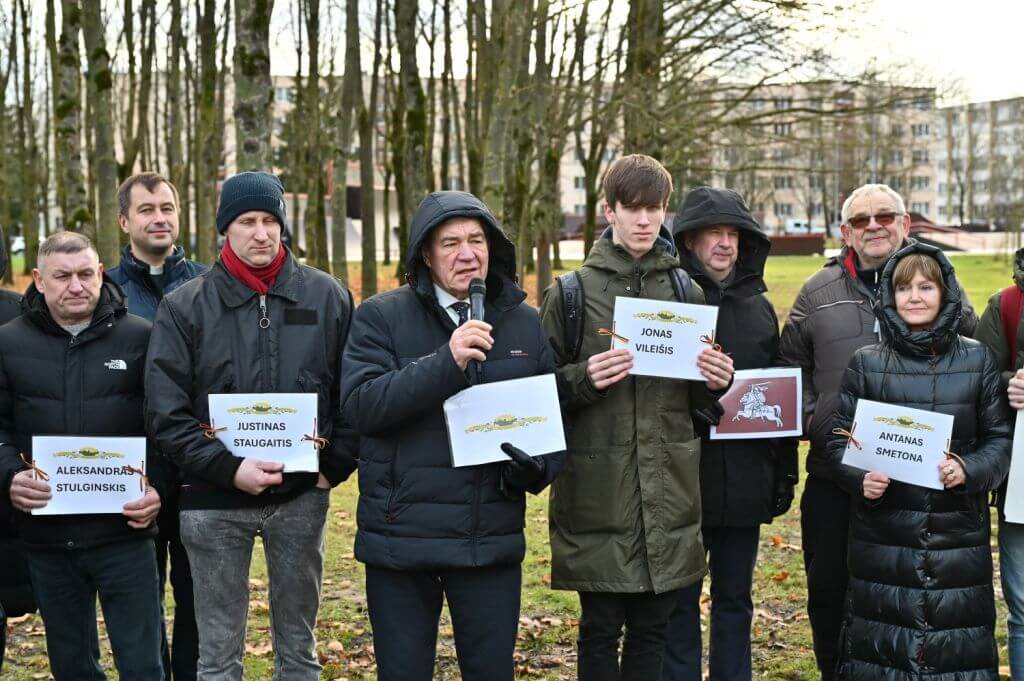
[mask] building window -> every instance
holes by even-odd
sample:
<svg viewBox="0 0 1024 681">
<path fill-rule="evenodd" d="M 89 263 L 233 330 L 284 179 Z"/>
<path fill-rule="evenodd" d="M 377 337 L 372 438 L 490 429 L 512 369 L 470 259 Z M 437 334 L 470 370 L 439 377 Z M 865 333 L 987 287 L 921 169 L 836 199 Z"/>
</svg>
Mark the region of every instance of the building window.
<svg viewBox="0 0 1024 681">
<path fill-rule="evenodd" d="M 919 214 L 926 215 L 930 213 L 930 202 L 913 202 L 911 205 L 911 211 Z"/>
<path fill-rule="evenodd" d="M 792 108 L 793 100 L 791 97 L 781 97 L 774 99 L 774 108 L 777 110 L 788 110 Z"/>
<path fill-rule="evenodd" d="M 921 95 L 914 98 L 913 105 L 914 108 L 920 111 L 927 111 L 931 109 L 931 98 L 926 95 Z"/>
<path fill-rule="evenodd" d="M 926 176 L 919 176 L 915 175 L 912 178 L 911 186 L 913 190 L 920 190 L 927 189 L 930 185 L 930 177 Z"/>
<path fill-rule="evenodd" d="M 574 188 L 578 190 L 586 190 L 586 180 L 585 176 L 574 176 Z"/>
<path fill-rule="evenodd" d="M 926 123 L 922 123 L 920 124 L 915 124 L 911 126 L 912 135 L 915 137 L 925 137 L 929 135 L 929 125 Z"/>
<path fill-rule="evenodd" d="M 793 186 L 793 180 L 792 176 L 774 176 L 774 185 L 775 189 L 791 189 Z"/>
<path fill-rule="evenodd" d="M 897 175 L 891 175 L 887 184 L 893 189 L 897 191 L 901 191 L 903 184 L 903 178 Z"/>
<path fill-rule="evenodd" d="M 290 95 L 289 88 L 285 87 L 276 87 L 275 90 L 275 101 L 281 103 L 286 103 L 290 101 Z"/>
<path fill-rule="evenodd" d="M 792 123 L 788 122 L 781 123 L 773 123 L 773 131 L 775 135 L 782 136 L 788 136 L 792 134 Z"/>
<path fill-rule="evenodd" d="M 823 188 L 824 184 L 824 176 L 819 174 L 813 174 L 808 177 L 808 184 L 811 189 L 819 189 Z"/>
<path fill-rule="evenodd" d="M 929 162 L 929 155 L 927 149 L 915 149 L 912 153 L 912 159 L 914 164 L 925 164 Z"/>
<path fill-rule="evenodd" d="M 776 216 L 788 217 L 793 215 L 792 204 L 788 203 L 774 203 L 774 212 Z"/>
<path fill-rule="evenodd" d="M 574 215 L 585 215 L 586 209 L 586 204 L 576 204 L 574 207 Z"/>
<path fill-rule="evenodd" d="M 903 150 L 894 149 L 889 151 L 889 161 L 893 163 L 903 163 Z"/>
<path fill-rule="evenodd" d="M 617 155 L 617 151 L 613 149 L 606 149 L 604 153 L 604 161 L 609 162 L 614 161 Z"/>
<path fill-rule="evenodd" d="M 890 136 L 894 138 L 898 138 L 902 136 L 904 131 L 903 126 L 898 124 L 892 124 L 890 131 Z"/>
</svg>

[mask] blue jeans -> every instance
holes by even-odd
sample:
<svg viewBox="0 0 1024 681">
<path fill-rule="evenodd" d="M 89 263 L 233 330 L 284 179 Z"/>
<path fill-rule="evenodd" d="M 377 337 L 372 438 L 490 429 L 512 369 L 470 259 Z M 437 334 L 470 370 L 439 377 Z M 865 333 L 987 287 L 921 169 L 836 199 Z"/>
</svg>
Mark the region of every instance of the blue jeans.
<svg viewBox="0 0 1024 681">
<path fill-rule="evenodd" d="M 1001 581 L 1004 596 L 1008 609 L 1008 644 L 1011 675 L 1012 679 L 1024 679 L 1024 524 L 1008 523 L 1001 520 L 998 534 Z"/>
<path fill-rule="evenodd" d="M 179 531 L 191 565 L 199 640 L 198 680 L 203 681 L 240 681 L 243 677 L 243 658 L 249 599 L 249 570 L 255 537 L 261 536 L 267 563 L 270 607 L 270 627 L 275 661 L 273 678 L 277 681 L 319 681 L 321 669 L 317 656 L 314 632 L 320 596 L 326 516 L 329 504 L 329 490 L 314 488 L 285 503 L 239 509 L 181 510 Z"/>
<path fill-rule="evenodd" d="M 751 652 L 751 630 L 753 607 L 751 592 L 758 547 L 760 527 L 734 527 L 703 528 L 702 533 L 705 549 L 708 553 L 711 582 L 711 617 L 709 655 L 709 673 L 711 681 L 750 681 L 752 675 Z M 699 605 L 702 585 L 700 581 L 681 590 L 670 620 L 662 677 L 662 681 L 702 681 L 702 648 Z"/>
<path fill-rule="evenodd" d="M 163 675 L 160 653 L 160 624 L 159 589 L 154 545 L 151 539 L 141 538 L 87 549 L 45 551 L 30 549 L 26 551 L 34 591 L 45 628 L 51 673 L 56 681 L 103 681 L 106 677 L 100 665 L 96 613 L 96 599 L 98 594 L 117 669 L 122 681 L 162 681 Z"/>
</svg>

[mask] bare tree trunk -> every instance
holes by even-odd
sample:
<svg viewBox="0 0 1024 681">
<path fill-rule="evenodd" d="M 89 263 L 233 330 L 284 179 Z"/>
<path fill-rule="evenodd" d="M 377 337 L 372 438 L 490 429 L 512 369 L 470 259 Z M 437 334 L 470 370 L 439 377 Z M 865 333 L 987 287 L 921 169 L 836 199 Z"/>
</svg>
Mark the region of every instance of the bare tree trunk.
<svg viewBox="0 0 1024 681">
<path fill-rule="evenodd" d="M 661 158 L 661 136 L 656 117 L 651 115 L 649 102 L 652 91 L 657 93 L 664 37 L 664 13 L 663 0 L 631 0 L 627 27 L 629 38 L 626 68 L 628 75 L 626 80 L 630 86 L 627 92 L 628 103 L 624 108 L 623 132 L 625 136 L 625 148 L 628 153 L 640 152 Z"/>
<path fill-rule="evenodd" d="M 60 159 L 58 169 L 62 174 L 63 201 L 62 207 L 66 229 L 78 231 L 93 231 L 89 225 L 95 221 L 88 200 L 82 169 L 82 146 L 80 37 L 81 11 L 77 0 L 62 0 L 62 28 L 59 42 L 58 75 L 55 85 L 56 102 L 54 111 L 56 156 Z"/>
<path fill-rule="evenodd" d="M 140 69 L 138 73 L 138 95 L 136 100 L 134 91 L 129 96 L 129 108 L 125 132 L 126 138 L 123 162 L 118 165 L 118 178 L 123 181 L 133 172 L 136 162 L 148 136 L 149 108 L 151 97 L 153 70 L 153 58 L 155 50 L 155 33 L 156 15 L 155 0 L 143 0 L 140 10 L 142 41 Z M 135 77 L 134 44 L 130 39 L 127 46 L 130 57 L 130 80 L 134 81 Z M 126 14 L 130 13 L 130 3 L 126 3 Z"/>
<path fill-rule="evenodd" d="M 335 135 L 334 173 L 335 179 L 331 195 L 332 223 L 332 270 L 336 277 L 347 281 L 347 178 L 352 136 L 352 119 L 357 97 L 362 98 L 361 86 L 358 2 L 346 2 L 345 57 L 342 93 L 339 105 Z"/>
<path fill-rule="evenodd" d="M 54 0 L 46 0 L 45 34 L 49 67 L 49 81 L 47 89 L 51 94 L 51 115 L 47 117 L 47 148 L 49 147 L 50 127 L 56 128 L 56 114 L 59 96 L 57 85 L 60 78 L 60 69 L 56 27 L 56 13 Z M 59 153 L 54 153 L 53 163 L 57 204 L 61 212 L 62 220 L 66 221 L 67 207 L 62 166 L 63 160 Z M 54 146 L 56 151 L 57 142 L 55 137 Z M 44 169 L 49 170 L 49 162 Z M 45 188 L 42 193 L 45 197 Z"/>
<path fill-rule="evenodd" d="M 82 0 L 82 27 L 89 67 L 88 78 L 92 85 L 93 124 L 96 191 L 98 196 L 97 227 L 97 248 L 101 261 L 111 266 L 118 261 L 118 209 L 116 197 L 117 181 L 117 164 L 114 154 L 112 111 L 112 79 L 110 71 L 110 58 L 106 48 L 103 23 L 101 13 L 101 0 Z M 29 242 L 26 238 L 26 251 Z"/>
<path fill-rule="evenodd" d="M 25 242 L 24 267 L 23 274 L 29 274 L 35 265 L 39 242 L 38 216 L 37 212 L 36 159 L 38 151 L 33 106 L 31 31 L 31 16 L 28 11 L 24 0 L 17 0 L 21 26 L 22 46 L 22 88 L 19 112 L 18 130 L 21 141 L 19 148 L 21 191 L 21 211 L 23 234 Z"/>
<path fill-rule="evenodd" d="M 441 80 L 441 130 L 440 189 L 445 190 L 451 189 L 450 183 L 451 173 L 451 148 L 452 104 L 449 85 L 452 74 L 451 36 L 451 0 L 443 0 L 443 10 L 442 15 L 444 50 Z"/>
<path fill-rule="evenodd" d="M 234 110 L 236 141 L 236 164 L 239 171 L 252 170 L 270 170 L 272 166 L 271 143 L 272 122 L 271 109 L 273 90 L 270 69 L 269 38 L 271 17 L 275 0 L 235 0 L 235 47 L 233 55 L 235 96 Z"/>
<path fill-rule="evenodd" d="M 375 133 L 374 122 L 376 118 L 379 89 L 379 73 L 381 62 L 381 31 L 383 8 L 382 0 L 378 0 L 375 17 L 374 58 L 371 76 L 369 103 L 364 103 L 360 78 L 358 105 L 358 122 L 360 141 L 360 165 L 362 240 L 362 283 L 364 299 L 376 293 L 378 289 L 376 251 L 375 170 L 374 141 Z"/>
<path fill-rule="evenodd" d="M 308 57 L 306 117 L 308 127 L 305 136 L 307 160 L 307 202 L 305 216 L 305 229 L 307 254 L 307 263 L 324 271 L 330 271 L 326 247 L 326 228 L 319 216 L 323 214 L 325 187 L 322 157 L 321 129 L 319 57 L 320 28 L 319 13 L 321 0 L 305 0 L 306 10 L 305 23 L 309 44 Z"/>
<path fill-rule="evenodd" d="M 192 252 L 191 239 L 190 202 L 186 200 L 189 188 L 187 177 L 187 167 L 183 158 L 182 141 L 181 63 L 184 38 L 183 33 L 181 0 L 171 0 L 170 10 L 171 16 L 170 51 L 167 68 L 168 72 L 166 80 L 167 132 L 166 151 L 169 179 L 179 190 L 179 235 L 186 254 L 189 258 Z"/>
<path fill-rule="evenodd" d="M 13 284 L 10 249 L 11 237 L 11 227 L 14 223 L 13 204 L 9 197 L 11 191 L 7 180 L 13 174 L 11 159 L 8 154 L 0 154 L 0 222 L 4 226 L 3 235 L 6 261 L 3 273 L 3 284 Z M 9 57 L 6 61 L 6 67 L 0 75 L 0 124 L 0 149 L 6 149 L 8 141 L 7 135 L 8 125 L 7 92 L 11 74 L 17 71 L 17 14 L 12 6 L 10 38 L 8 51 Z"/>
<path fill-rule="evenodd" d="M 405 214 L 406 224 L 410 223 L 415 207 L 427 194 L 427 165 L 425 156 L 426 142 L 426 101 L 420 79 L 416 56 L 417 38 L 415 29 L 418 21 L 418 0 L 395 0 L 395 41 L 400 57 L 399 88 L 399 103 L 404 110 L 403 163 L 396 166 L 396 173 L 403 177 L 403 187 L 400 191 L 406 198 Z M 399 268 L 404 267 L 407 244 L 404 239 L 400 244 L 402 256 Z"/>
<path fill-rule="evenodd" d="M 206 264 L 214 261 L 217 250 L 217 233 L 215 227 L 215 210 L 217 198 L 217 185 L 219 158 L 217 136 L 217 61 L 216 0 L 203 0 L 202 13 L 196 4 L 198 40 L 199 38 L 197 109 L 198 124 L 196 138 L 196 224 L 198 259 Z"/>
</svg>

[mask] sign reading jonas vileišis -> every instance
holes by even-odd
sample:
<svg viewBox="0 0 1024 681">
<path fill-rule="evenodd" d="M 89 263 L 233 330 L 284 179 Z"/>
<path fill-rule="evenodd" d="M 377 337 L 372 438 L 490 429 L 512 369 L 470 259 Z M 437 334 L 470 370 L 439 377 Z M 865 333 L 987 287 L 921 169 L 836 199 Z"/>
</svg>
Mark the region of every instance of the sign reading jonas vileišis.
<svg viewBox="0 0 1024 681">
<path fill-rule="evenodd" d="M 943 489 L 938 467 L 945 459 L 951 436 L 954 418 L 950 415 L 859 399 L 855 412 L 853 436 L 848 442 L 843 458 L 843 463 L 868 471 L 884 473 L 894 480 L 939 490 Z"/>
<path fill-rule="evenodd" d="M 317 436 L 317 393 L 289 393 L 241 394 L 210 394 L 209 399 L 209 413 L 216 436 L 235 456 L 256 458 L 266 461 L 284 464 L 286 472 L 318 472 L 319 460 L 312 438 Z"/>
<path fill-rule="evenodd" d="M 707 380 L 699 373 L 696 362 L 697 355 L 709 345 L 700 339 L 712 337 L 716 328 L 718 308 L 714 306 L 697 305 L 628 297 L 616 297 L 614 312 L 614 334 L 611 338 L 611 349 L 627 348 L 633 355 L 632 374 L 701 381 Z"/>
<path fill-rule="evenodd" d="M 130 469 L 146 472 L 146 439 L 141 437 L 107 437 L 35 436 L 33 440 L 33 461 L 37 468 L 48 476 L 52 497 L 46 506 L 32 511 L 33 515 L 56 515 L 122 513 L 124 504 L 140 499 L 146 493 L 142 476 Z"/>
</svg>

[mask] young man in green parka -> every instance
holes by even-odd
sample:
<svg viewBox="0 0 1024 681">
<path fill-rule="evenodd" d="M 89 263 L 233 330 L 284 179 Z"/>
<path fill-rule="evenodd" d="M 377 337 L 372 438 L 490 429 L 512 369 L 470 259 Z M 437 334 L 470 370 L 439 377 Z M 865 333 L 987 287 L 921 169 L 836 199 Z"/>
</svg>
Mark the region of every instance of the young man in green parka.
<svg viewBox="0 0 1024 681">
<path fill-rule="evenodd" d="M 704 350 L 697 361 L 706 383 L 629 375 L 633 357 L 628 349 L 608 350 L 609 338 L 598 330 L 611 328 L 616 296 L 677 301 L 671 272 L 680 266 L 672 240 L 662 223 L 672 190 L 671 176 L 654 158 L 634 154 L 617 160 L 608 170 L 603 183 L 609 227 L 592 248 L 578 274 L 582 289 L 583 333 L 578 354 L 565 340 L 566 315 L 560 286 L 548 289 L 541 311 L 543 325 L 555 352 L 560 395 L 566 408 L 568 455 L 563 469 L 551 488 L 550 513 L 553 588 L 579 591 L 582 611 L 578 644 L 580 680 L 660 678 L 667 623 L 678 590 L 699 580 L 707 571 L 701 537 L 701 505 L 699 491 L 699 438 L 695 435 L 690 410 L 713 414 L 716 398 L 732 382 L 732 359 L 714 346 Z M 703 292 L 692 282 L 685 302 L 704 304 Z M 625 635 L 620 664 L 618 647 L 625 626 Z"/>
</svg>

